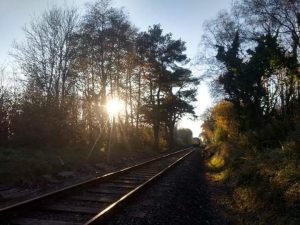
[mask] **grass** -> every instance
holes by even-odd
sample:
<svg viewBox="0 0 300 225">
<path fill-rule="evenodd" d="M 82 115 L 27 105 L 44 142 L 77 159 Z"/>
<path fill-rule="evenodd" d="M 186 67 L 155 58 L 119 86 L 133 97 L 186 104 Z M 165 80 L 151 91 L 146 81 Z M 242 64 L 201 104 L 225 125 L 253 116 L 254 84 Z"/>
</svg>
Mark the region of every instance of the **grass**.
<svg viewBox="0 0 300 225">
<path fill-rule="evenodd" d="M 293 141 L 284 141 L 280 147 L 269 148 L 258 150 L 251 146 L 245 139 L 241 142 L 238 142 L 233 149 L 232 144 L 224 143 L 218 144 L 218 149 L 206 164 L 208 176 L 215 182 L 219 183 L 225 189 L 229 191 L 218 196 L 219 202 L 225 212 L 235 224 L 250 225 L 272 224 L 277 225 L 300 225 L 300 157 L 299 146 Z"/>
<path fill-rule="evenodd" d="M 91 149 L 75 147 L 55 148 L 49 148 L 51 147 L 37 149 L 29 148 L 8 148 L 0 147 L 0 183 L 12 183 L 19 182 L 27 184 L 30 184 L 39 179 L 42 175 L 55 174 L 59 172 L 85 169 L 89 169 L 96 164 L 103 163 L 107 163 L 106 153 L 99 148 L 95 147 L 91 153 Z M 111 149 L 112 150 L 110 161 L 111 166 L 123 166 L 125 160 L 141 159 L 147 157 L 153 157 L 158 154 L 152 151 L 150 147 L 146 145 L 140 150 L 132 150 L 127 145 L 127 147 L 120 143 L 116 143 Z"/>
<path fill-rule="evenodd" d="M 25 180 L 34 180 L 38 177 L 45 174 L 51 174 L 56 173 L 61 171 L 78 169 L 83 167 L 88 163 L 92 163 L 98 161 L 103 161 L 103 154 L 98 153 L 93 155 L 88 161 L 87 158 L 88 153 L 87 150 L 81 149 L 70 148 L 58 149 L 40 149 L 18 148 L 0 148 L 0 176 L 1 178 L 0 183 L 9 182 L 15 182 Z"/>
</svg>

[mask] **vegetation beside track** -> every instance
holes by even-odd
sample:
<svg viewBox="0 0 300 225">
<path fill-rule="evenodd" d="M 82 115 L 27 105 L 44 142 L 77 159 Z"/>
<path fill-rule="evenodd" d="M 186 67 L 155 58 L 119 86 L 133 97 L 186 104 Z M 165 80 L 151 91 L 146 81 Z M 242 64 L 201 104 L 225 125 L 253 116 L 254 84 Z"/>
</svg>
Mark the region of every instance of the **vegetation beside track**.
<svg viewBox="0 0 300 225">
<path fill-rule="evenodd" d="M 279 120 L 278 122 L 255 131 L 251 131 L 228 138 L 228 133 L 223 130 L 221 135 L 217 128 L 221 125 L 216 123 L 216 129 L 214 133 L 215 139 L 206 149 L 208 155 L 212 155 L 206 161 L 206 165 L 207 177 L 216 188 L 215 194 L 217 201 L 227 218 L 234 224 L 252 225 L 267 224 L 271 222 L 275 225 L 279 225 L 283 224 L 294 225 L 300 224 L 300 164 L 299 139 L 297 134 L 300 132 L 299 126 L 284 125 Z M 268 142 L 264 141 L 269 137 Z"/>
<path fill-rule="evenodd" d="M 209 145 L 208 150 L 214 155 L 207 160 L 208 174 L 211 180 L 219 184 L 224 194 L 217 199 L 235 224 L 250 225 L 272 224 L 277 225 L 300 225 L 300 128 L 299 124 L 300 120 L 300 41 L 300 16 L 299 11 L 300 1 L 254 0 L 236 0 L 229 10 L 220 12 L 216 18 L 207 22 L 203 42 L 207 54 L 203 58 L 209 59 L 210 65 L 206 75 L 212 83 L 212 90 L 217 103 L 204 115 L 203 137 Z"/>
<path fill-rule="evenodd" d="M 163 148 L 159 151 L 153 151 L 152 146 L 150 142 L 142 147 L 136 146 L 129 146 L 127 141 L 127 146 L 121 143 L 114 143 L 112 146 L 114 149 L 109 162 L 105 153 L 96 147 L 94 149 L 75 146 L 62 148 L 47 147 L 43 148 L 13 147 L 0 147 L 0 175 L 1 179 L 0 184 L 10 183 L 29 184 L 29 185 L 41 179 L 43 175 L 52 175 L 56 176 L 58 173 L 66 171 L 82 171 L 92 173 L 96 171 L 107 170 L 117 167 L 122 167 L 166 153 L 168 150 L 164 145 L 164 141 L 162 138 L 160 144 Z M 190 130 L 186 129 L 178 129 L 178 135 L 177 146 L 173 148 L 174 151 L 190 144 L 192 134 Z M 148 138 L 151 138 L 151 134 L 149 134 Z"/>
<path fill-rule="evenodd" d="M 1 161 L 0 168 L 1 183 L 12 182 L 31 182 L 39 178 L 43 175 L 57 173 L 62 171 L 73 170 L 88 168 L 88 165 L 96 164 L 96 159 L 100 159 L 104 157 L 102 153 L 95 154 L 87 161 L 87 152 L 82 149 L 71 148 L 59 149 L 59 151 L 56 149 L 41 149 L 19 148 L 0 148 L 0 157 Z"/>
</svg>

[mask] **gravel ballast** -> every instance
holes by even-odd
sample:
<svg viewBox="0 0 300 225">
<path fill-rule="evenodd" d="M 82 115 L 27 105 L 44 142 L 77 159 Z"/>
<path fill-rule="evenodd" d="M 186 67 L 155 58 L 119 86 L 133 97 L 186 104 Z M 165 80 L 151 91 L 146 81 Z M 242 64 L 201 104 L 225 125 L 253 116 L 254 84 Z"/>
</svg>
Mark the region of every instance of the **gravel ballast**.
<svg viewBox="0 0 300 225">
<path fill-rule="evenodd" d="M 130 205 L 126 205 L 118 214 L 113 216 L 106 224 L 113 225 L 124 225 L 153 224 L 158 225 L 162 224 L 175 225 L 179 224 L 204 225 L 225 225 L 229 224 L 218 213 L 218 208 L 211 203 L 211 193 L 205 179 L 203 162 L 200 150 L 196 149 L 190 156 L 169 172 L 167 176 L 164 177 L 142 193 L 136 196 L 134 200 L 130 202 Z"/>
</svg>

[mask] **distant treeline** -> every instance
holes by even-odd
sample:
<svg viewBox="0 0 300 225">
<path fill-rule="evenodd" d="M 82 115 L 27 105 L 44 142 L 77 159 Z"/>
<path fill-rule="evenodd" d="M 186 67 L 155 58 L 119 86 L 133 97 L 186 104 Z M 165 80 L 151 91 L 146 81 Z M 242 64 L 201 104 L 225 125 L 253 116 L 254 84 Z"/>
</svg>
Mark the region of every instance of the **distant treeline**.
<svg viewBox="0 0 300 225">
<path fill-rule="evenodd" d="M 12 53 L 20 69 L 23 79 L 13 83 L 0 80 L 0 146 L 29 146 L 33 147 L 74 145 L 91 146 L 96 142 L 99 148 L 107 148 L 109 136 L 114 136 L 121 142 L 127 142 L 136 147 L 151 145 L 158 150 L 160 142 L 169 147 L 173 147 L 175 126 L 179 119 L 186 114 L 194 115 L 194 107 L 190 104 L 195 101 L 197 78 L 192 77 L 192 72 L 184 67 L 189 60 L 184 53 L 186 49 L 184 41 L 175 40 L 170 33 L 164 34 L 160 25 L 153 25 L 145 32 L 138 31 L 122 10 L 111 6 L 110 1 L 102 0 L 88 4 L 84 15 L 79 15 L 76 9 L 54 7 L 44 12 L 41 16 L 36 18 L 24 28 L 25 40 L 21 43 L 15 43 Z M 106 102 L 112 98 L 120 99 L 125 104 L 125 110 L 114 121 L 110 120 L 105 108 Z M 1 71 L 1 76 L 5 78 L 6 68 Z"/>
</svg>

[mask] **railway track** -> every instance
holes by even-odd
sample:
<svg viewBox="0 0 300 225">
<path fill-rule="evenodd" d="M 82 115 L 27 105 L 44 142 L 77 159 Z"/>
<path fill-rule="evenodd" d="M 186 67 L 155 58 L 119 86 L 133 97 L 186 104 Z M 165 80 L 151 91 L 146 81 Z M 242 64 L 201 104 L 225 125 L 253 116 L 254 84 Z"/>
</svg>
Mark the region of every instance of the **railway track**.
<svg viewBox="0 0 300 225">
<path fill-rule="evenodd" d="M 118 210 L 121 206 L 124 207 L 138 193 L 140 193 L 182 160 L 192 152 L 192 147 L 160 157 L 156 158 L 140 164 L 130 167 L 96 178 L 50 193 L 0 209 L 0 225 L 87 225 L 98 224 L 106 220 Z"/>
</svg>

